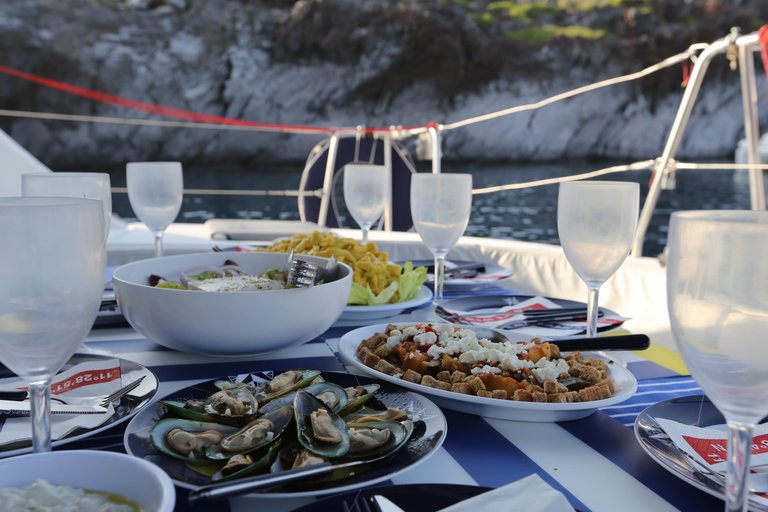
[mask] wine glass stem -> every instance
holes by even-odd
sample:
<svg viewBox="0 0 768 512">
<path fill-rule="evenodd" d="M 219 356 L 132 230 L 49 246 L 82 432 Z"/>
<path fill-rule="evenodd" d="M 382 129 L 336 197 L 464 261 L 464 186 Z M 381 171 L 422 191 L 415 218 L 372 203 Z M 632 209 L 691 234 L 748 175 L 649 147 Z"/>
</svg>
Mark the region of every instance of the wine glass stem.
<svg viewBox="0 0 768 512">
<path fill-rule="evenodd" d="M 749 468 L 749 463 L 754 426 L 749 424 L 728 421 L 727 469 L 726 480 L 726 512 L 747 512 L 747 495 Z"/>
<path fill-rule="evenodd" d="M 444 273 L 445 267 L 445 254 L 435 256 L 435 262 L 434 266 L 435 270 L 434 297 L 435 304 L 441 304 L 443 301 Z"/>
<path fill-rule="evenodd" d="M 34 453 L 51 452 L 50 409 L 50 380 L 44 380 L 29 383 L 30 408 L 32 428 L 33 448 Z"/>
<path fill-rule="evenodd" d="M 368 242 L 368 236 L 369 228 L 365 227 L 362 227 L 362 243 L 365 244 Z"/>
<path fill-rule="evenodd" d="M 599 308 L 598 303 L 599 292 L 600 286 L 588 286 L 588 299 L 587 322 L 587 337 L 597 337 L 597 321 Z"/>
<path fill-rule="evenodd" d="M 163 246 L 162 242 L 163 236 L 163 231 L 154 231 L 155 245 L 155 253 L 156 257 L 163 256 Z"/>
</svg>

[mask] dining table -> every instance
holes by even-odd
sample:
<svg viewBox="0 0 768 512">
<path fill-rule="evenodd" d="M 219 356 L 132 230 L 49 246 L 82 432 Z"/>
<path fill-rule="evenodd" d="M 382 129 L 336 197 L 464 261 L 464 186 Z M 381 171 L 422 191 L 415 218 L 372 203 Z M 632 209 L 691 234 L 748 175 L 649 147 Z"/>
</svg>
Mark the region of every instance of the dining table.
<svg viewBox="0 0 768 512">
<path fill-rule="evenodd" d="M 486 489 L 498 488 L 534 474 L 565 496 L 575 510 L 583 512 L 646 511 L 694 511 L 723 510 L 723 501 L 698 489 L 669 472 L 642 449 L 633 428 L 636 417 L 649 406 L 671 398 L 703 394 L 677 355 L 653 345 L 646 351 L 610 353 L 638 379 L 637 392 L 626 401 L 606 407 L 599 407 L 582 419 L 566 421 L 521 421 L 493 418 L 442 408 L 447 429 L 444 442 L 432 455 L 419 464 L 375 485 L 378 492 L 401 490 L 415 504 L 409 510 L 427 510 L 428 496 L 439 496 L 442 501 L 470 496 Z M 364 376 L 360 369 L 346 363 L 339 355 L 339 341 L 347 333 L 362 326 L 379 323 L 405 324 L 428 318 L 435 305 L 429 303 L 384 319 L 339 320 L 320 336 L 303 345 L 261 355 L 220 358 L 181 352 L 165 348 L 140 334 L 124 322 L 114 321 L 95 324 L 85 342 L 85 350 L 113 356 L 143 365 L 158 377 L 157 399 L 199 382 L 252 372 L 276 372 L 305 368 Z M 176 511 L 248 511 L 277 512 L 323 510 L 343 510 L 332 494 L 313 496 L 271 498 L 267 495 L 237 497 L 192 505 L 187 501 L 190 490 L 177 486 Z M 59 450 L 87 449 L 125 452 L 124 437 L 128 421 L 102 432 L 55 448 Z M 515 291 L 493 283 L 477 289 L 446 290 L 446 298 L 499 294 L 515 295 Z"/>
</svg>

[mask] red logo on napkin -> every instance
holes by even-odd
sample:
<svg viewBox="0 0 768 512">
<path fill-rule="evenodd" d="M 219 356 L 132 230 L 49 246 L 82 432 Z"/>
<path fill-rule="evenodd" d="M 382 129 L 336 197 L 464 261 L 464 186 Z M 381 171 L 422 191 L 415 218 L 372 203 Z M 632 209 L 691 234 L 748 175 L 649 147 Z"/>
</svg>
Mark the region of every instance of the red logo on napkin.
<svg viewBox="0 0 768 512">
<path fill-rule="evenodd" d="M 723 439 L 704 439 L 687 436 L 682 436 L 695 452 L 703 458 L 710 465 L 726 461 L 727 447 L 727 441 Z M 751 449 L 751 454 L 755 455 L 768 453 L 768 434 L 763 434 L 753 438 Z"/>
<path fill-rule="evenodd" d="M 85 386 L 113 381 L 121 379 L 121 368 L 118 366 L 113 368 L 93 370 L 88 370 L 81 372 L 61 381 L 53 383 L 51 389 L 51 394 L 58 394 L 70 391 Z"/>
</svg>

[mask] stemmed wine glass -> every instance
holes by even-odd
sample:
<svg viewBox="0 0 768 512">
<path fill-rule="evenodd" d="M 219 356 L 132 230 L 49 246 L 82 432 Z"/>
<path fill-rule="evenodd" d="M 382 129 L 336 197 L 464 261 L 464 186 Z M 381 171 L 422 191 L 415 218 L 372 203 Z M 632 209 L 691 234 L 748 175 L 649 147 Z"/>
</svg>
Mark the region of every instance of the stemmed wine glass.
<svg viewBox="0 0 768 512">
<path fill-rule="evenodd" d="M 667 287 L 668 307 L 672 329 L 680 354 L 694 379 L 726 419 L 728 430 L 725 510 L 731 512 L 747 511 L 747 480 L 753 428 L 768 412 L 768 346 L 765 341 L 768 330 L 768 263 L 765 256 L 768 249 L 768 213 L 761 211 L 712 211 L 673 212 L 668 236 Z"/>
<path fill-rule="evenodd" d="M 22 196 L 27 197 L 80 197 L 100 200 L 102 204 L 105 226 L 105 238 L 108 234 L 111 221 L 112 207 L 111 187 L 109 174 L 103 173 L 75 172 L 52 172 L 50 173 L 30 173 L 22 175 Z"/>
<path fill-rule="evenodd" d="M 155 239 L 155 257 L 163 256 L 162 238 L 166 228 L 176 219 L 181 207 L 183 196 L 183 182 L 182 167 L 180 162 L 133 162 L 127 164 L 127 185 L 129 200 L 135 215 L 153 232 Z"/>
<path fill-rule="evenodd" d="M 362 243 L 368 243 L 368 233 L 373 224 L 380 218 L 385 208 L 390 186 L 390 174 L 386 166 L 362 164 L 347 164 L 344 170 L 344 199 L 348 210 L 362 230 Z"/>
<path fill-rule="evenodd" d="M 433 174 L 423 173 L 412 175 L 410 198 L 411 211 L 414 225 L 423 242 L 433 252 L 435 259 L 435 302 L 439 305 L 443 300 L 444 266 L 446 255 L 455 245 L 466 229 L 469 220 L 472 200 L 472 176 L 468 174 Z"/>
<path fill-rule="evenodd" d="M 600 287 L 616 272 L 629 254 L 636 229 L 639 211 L 639 187 L 638 183 L 598 181 L 575 181 L 560 183 L 558 202 L 558 231 L 561 245 L 570 264 L 588 288 L 587 337 L 597 336 L 598 300 Z"/>
<path fill-rule="evenodd" d="M 84 340 L 95 320 L 103 294 L 106 257 L 103 210 L 99 201 L 82 198 L 36 197 L 14 198 L 0 198 L 0 228 L 5 240 L 0 246 L 0 329 L 0 361 L 27 382 L 29 389 L 34 452 L 51 451 L 50 415 L 50 381 Z"/>
</svg>

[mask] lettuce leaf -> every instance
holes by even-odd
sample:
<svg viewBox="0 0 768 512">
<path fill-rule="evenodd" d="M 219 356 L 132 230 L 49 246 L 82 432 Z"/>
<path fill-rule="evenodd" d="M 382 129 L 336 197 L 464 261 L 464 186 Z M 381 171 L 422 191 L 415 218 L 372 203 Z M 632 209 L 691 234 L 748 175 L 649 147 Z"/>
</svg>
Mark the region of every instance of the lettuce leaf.
<svg viewBox="0 0 768 512">
<path fill-rule="evenodd" d="M 362 285 L 353 282 L 349 298 L 347 304 L 354 305 L 381 305 L 389 303 L 389 302 L 397 291 L 399 286 L 398 281 L 393 281 L 389 286 L 380 292 L 378 296 L 373 293 L 369 286 L 363 287 Z"/>
<path fill-rule="evenodd" d="M 389 304 L 396 292 L 400 291 L 398 302 L 404 302 L 412 299 L 419 286 L 425 282 L 427 278 L 427 274 L 426 267 L 419 267 L 414 270 L 412 262 L 406 262 L 398 280 L 391 283 L 377 295 L 373 293 L 369 286 L 364 286 L 353 282 L 347 304 L 350 305 L 369 305 L 369 306 Z"/>
<path fill-rule="evenodd" d="M 427 272 L 426 267 L 422 266 L 415 269 L 414 270 L 412 262 L 406 261 L 404 265 L 402 273 L 399 279 L 399 302 L 404 302 L 412 299 L 416 291 L 427 279 Z"/>
</svg>

